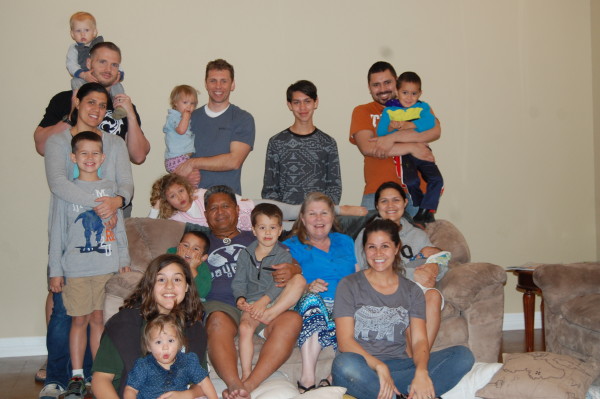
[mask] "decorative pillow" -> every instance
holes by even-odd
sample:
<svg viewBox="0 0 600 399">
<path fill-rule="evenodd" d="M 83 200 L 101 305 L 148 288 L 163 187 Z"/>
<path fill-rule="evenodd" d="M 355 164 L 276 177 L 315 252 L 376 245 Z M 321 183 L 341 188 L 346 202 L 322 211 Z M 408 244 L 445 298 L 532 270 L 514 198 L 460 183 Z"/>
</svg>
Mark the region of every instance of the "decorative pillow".
<svg viewBox="0 0 600 399">
<path fill-rule="evenodd" d="M 456 386 L 449 391 L 442 395 L 444 399 L 461 399 L 474 398 L 476 391 L 484 386 L 489 382 L 497 371 L 502 367 L 502 363 L 475 363 L 473 367 L 460 381 Z"/>
<path fill-rule="evenodd" d="M 296 397 L 298 395 L 298 391 L 296 387 L 284 377 L 272 377 L 268 380 L 264 382 L 252 392 L 252 399 L 288 399 Z"/>
<path fill-rule="evenodd" d="M 504 365 L 494 376 L 492 380 L 481 389 L 476 392 L 477 396 L 487 399 L 506 398 L 560 399 L 565 398 L 584 398 L 589 387 L 597 373 L 598 365 L 590 362 L 586 363 L 566 355 L 561 355 L 548 352 L 532 352 L 529 353 L 504 354 Z"/>
<path fill-rule="evenodd" d="M 300 395 L 294 397 L 294 399 L 343 399 L 346 388 L 335 386 L 330 386 L 328 387 L 324 387 L 312 390 Z"/>
</svg>

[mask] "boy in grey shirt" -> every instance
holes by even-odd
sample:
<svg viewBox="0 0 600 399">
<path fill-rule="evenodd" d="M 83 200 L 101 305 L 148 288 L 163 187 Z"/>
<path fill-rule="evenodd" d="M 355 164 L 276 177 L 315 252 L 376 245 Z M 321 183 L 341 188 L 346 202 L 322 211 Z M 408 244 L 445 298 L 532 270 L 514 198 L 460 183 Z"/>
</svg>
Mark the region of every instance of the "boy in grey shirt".
<svg viewBox="0 0 600 399">
<path fill-rule="evenodd" d="M 56 293 L 63 291 L 63 299 L 68 315 L 72 316 L 72 321 L 69 344 L 73 375 L 67 388 L 67 396 L 82 397 L 85 387 L 83 383 L 83 361 L 87 338 L 87 326 L 90 325 L 90 344 L 93 356 L 98 347 L 103 330 L 103 311 L 105 284 L 114 273 L 128 271 L 130 261 L 127 248 L 127 238 L 125 232 L 122 211 L 118 210 L 115 231 L 111 228 L 107 220 L 102 220 L 91 208 L 67 202 L 55 197 L 56 205 L 50 232 L 50 248 L 49 259 L 50 289 Z M 73 182 L 85 192 L 94 193 L 97 197 L 114 196 L 117 188 L 116 182 L 98 178 L 98 171 L 104 160 L 102 136 L 90 131 L 78 133 L 71 141 L 72 150 L 71 159 L 77 166 L 79 173 L 78 179 Z"/>
</svg>

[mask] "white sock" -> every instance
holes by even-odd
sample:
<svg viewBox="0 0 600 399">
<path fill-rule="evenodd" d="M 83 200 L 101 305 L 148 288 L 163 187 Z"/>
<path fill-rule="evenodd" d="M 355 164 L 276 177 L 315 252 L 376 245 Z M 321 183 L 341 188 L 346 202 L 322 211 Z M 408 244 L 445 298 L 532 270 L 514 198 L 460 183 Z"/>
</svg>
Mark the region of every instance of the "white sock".
<svg viewBox="0 0 600 399">
<path fill-rule="evenodd" d="M 84 369 L 73 369 L 72 372 L 72 377 L 78 376 L 83 378 L 84 375 L 83 370 Z"/>
</svg>

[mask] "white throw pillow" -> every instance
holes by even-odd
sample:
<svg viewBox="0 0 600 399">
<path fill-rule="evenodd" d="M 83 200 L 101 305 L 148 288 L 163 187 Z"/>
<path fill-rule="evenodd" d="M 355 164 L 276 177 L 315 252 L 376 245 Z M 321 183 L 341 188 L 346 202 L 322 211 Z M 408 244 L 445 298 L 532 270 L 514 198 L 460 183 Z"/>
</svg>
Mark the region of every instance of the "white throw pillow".
<svg viewBox="0 0 600 399">
<path fill-rule="evenodd" d="M 475 395 L 476 391 L 486 385 L 492 378 L 497 371 L 502 367 L 502 363 L 475 363 L 473 367 L 460 381 L 455 387 L 443 395 L 443 399 L 472 399 L 476 397 Z"/>
<path fill-rule="evenodd" d="M 330 386 L 328 387 L 324 387 L 312 390 L 300 395 L 294 397 L 294 399 L 342 399 L 347 389 L 342 387 L 336 386 Z"/>
<path fill-rule="evenodd" d="M 291 399 L 298 395 L 298 390 L 287 378 L 282 372 L 276 372 L 276 373 L 254 390 L 251 395 L 253 399 Z"/>
</svg>

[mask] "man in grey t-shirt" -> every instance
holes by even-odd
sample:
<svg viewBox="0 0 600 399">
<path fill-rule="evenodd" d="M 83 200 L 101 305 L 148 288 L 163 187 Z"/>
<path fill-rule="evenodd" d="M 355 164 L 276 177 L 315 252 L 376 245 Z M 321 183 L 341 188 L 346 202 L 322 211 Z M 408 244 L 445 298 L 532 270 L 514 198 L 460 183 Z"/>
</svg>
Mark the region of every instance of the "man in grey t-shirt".
<svg viewBox="0 0 600 399">
<path fill-rule="evenodd" d="M 185 177 L 193 184 L 201 188 L 207 188 L 217 185 L 226 185 L 232 188 L 236 193 L 241 195 L 241 169 L 244 162 L 254 145 L 255 133 L 254 119 L 251 114 L 230 103 L 229 98 L 231 92 L 235 89 L 234 72 L 233 66 L 223 59 L 218 59 L 208 63 L 206 67 L 205 86 L 209 99 L 208 104 L 194 111 L 191 120 L 191 129 L 195 134 L 195 146 L 196 152 L 193 157 L 186 161 L 176 169 L 175 173 Z"/>
</svg>

